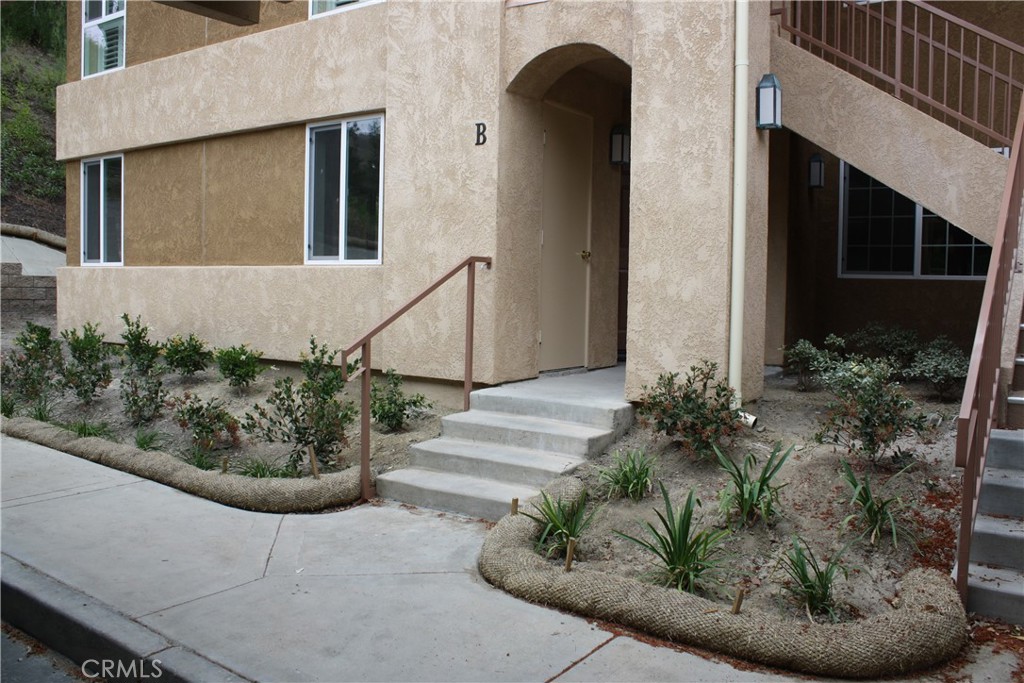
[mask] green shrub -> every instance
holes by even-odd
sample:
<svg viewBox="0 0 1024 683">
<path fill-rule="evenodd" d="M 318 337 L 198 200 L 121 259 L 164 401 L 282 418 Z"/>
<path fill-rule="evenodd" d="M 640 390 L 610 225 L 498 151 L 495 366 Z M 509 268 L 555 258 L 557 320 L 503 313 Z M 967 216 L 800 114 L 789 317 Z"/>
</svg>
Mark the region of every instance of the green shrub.
<svg viewBox="0 0 1024 683">
<path fill-rule="evenodd" d="M 570 539 L 579 540 L 593 520 L 599 508 L 595 508 L 586 514 L 587 492 L 584 490 L 580 497 L 574 501 L 554 500 L 543 490 L 541 505 L 533 503 L 536 515 L 524 512 L 521 513 L 541 525 L 542 529 L 535 546 L 537 552 L 545 552 L 547 557 L 564 556 L 567 550 Z"/>
<path fill-rule="evenodd" d="M 955 397 L 962 388 L 968 373 L 970 362 L 970 357 L 944 336 L 934 340 L 918 353 L 909 371 L 910 375 L 928 381 L 940 399 L 945 400 Z"/>
<path fill-rule="evenodd" d="M 813 616 L 826 614 L 833 622 L 837 621 L 836 605 L 834 593 L 834 584 L 840 572 L 844 578 L 848 578 L 848 569 L 841 563 L 841 558 L 848 546 L 844 547 L 822 566 L 804 540 L 794 535 L 792 539 L 792 546 L 783 557 L 782 564 L 791 581 L 784 586 L 806 609 L 809 617 L 813 622 Z"/>
<path fill-rule="evenodd" d="M 213 353 L 207 349 L 203 340 L 190 333 L 186 339 L 177 334 L 164 342 L 164 358 L 168 367 L 183 377 L 192 378 L 196 373 L 205 371 L 213 358 Z"/>
<path fill-rule="evenodd" d="M 230 386 L 237 388 L 240 392 L 255 380 L 266 369 L 260 362 L 263 353 L 244 345 L 218 349 L 214 350 L 214 358 L 221 376 L 228 380 Z"/>
<path fill-rule="evenodd" d="M 902 537 L 914 543 L 914 533 L 897 519 L 896 515 L 903 507 L 903 503 L 898 497 L 884 498 L 875 495 L 871 488 L 869 476 L 865 475 L 863 480 L 858 480 L 849 463 L 843 460 L 841 464 L 844 479 L 852 489 L 851 502 L 858 510 L 844 519 L 843 526 L 847 526 L 853 519 L 858 519 L 864 530 L 863 535 L 867 536 L 871 545 L 875 545 L 878 539 L 884 535 L 890 536 L 893 546 L 898 548 L 898 540 Z"/>
<path fill-rule="evenodd" d="M 700 456 L 710 454 L 714 445 L 737 431 L 740 425 L 740 409 L 732 407 L 735 392 L 723 381 L 716 381 L 717 363 L 705 360 L 699 365 L 691 366 L 689 373 L 681 383 L 677 383 L 678 373 L 661 374 L 653 390 L 644 385 L 642 395 L 639 401 L 638 411 L 646 423 L 652 423 L 656 430 L 680 441 L 682 445 Z"/>
<path fill-rule="evenodd" d="M 121 335 L 124 345 L 122 356 L 122 362 L 126 371 L 138 375 L 159 375 L 162 371 L 158 366 L 162 348 L 161 343 L 150 341 L 149 336 L 149 328 L 141 323 L 141 319 L 137 316 L 133 321 L 126 313 L 120 316 L 125 325 L 125 329 Z"/>
<path fill-rule="evenodd" d="M 124 412 L 130 424 L 137 426 L 150 422 L 158 416 L 161 412 L 166 394 L 162 387 L 162 381 L 158 374 L 144 374 L 126 373 L 121 380 L 120 395 Z"/>
<path fill-rule="evenodd" d="M 817 384 L 819 375 L 841 359 L 839 351 L 843 348 L 844 340 L 834 335 L 829 335 L 825 342 L 826 349 L 819 349 L 806 339 L 800 339 L 793 346 L 784 348 L 784 356 L 786 368 L 797 374 L 797 388 L 801 391 L 806 391 L 813 388 Z"/>
<path fill-rule="evenodd" d="M 391 368 L 384 373 L 383 382 L 373 382 L 371 386 L 370 410 L 372 419 L 380 425 L 384 431 L 390 432 L 400 430 L 404 425 L 406 420 L 417 412 L 429 407 L 431 404 L 421 393 L 406 397 L 401 388 L 404 379 Z"/>
<path fill-rule="evenodd" d="M 54 339 L 50 329 L 28 321 L 24 330 L 15 337 L 13 350 L 4 357 L 0 369 L 0 385 L 10 405 L 21 403 L 32 404 L 39 402 L 49 404 L 53 399 L 63 365 L 63 358 L 59 340 Z"/>
<path fill-rule="evenodd" d="M 650 540 L 637 538 L 618 531 L 613 532 L 654 554 L 661 567 L 658 571 L 666 586 L 675 586 L 679 591 L 695 592 L 718 568 L 721 561 L 718 557 L 722 550 L 722 543 L 728 535 L 729 531 L 706 529 L 698 531 L 692 528 L 692 519 L 695 506 L 701 505 L 692 488 L 678 517 L 673 507 L 664 484 L 659 482 L 666 510 L 665 515 L 656 510 L 661 526 L 661 531 L 649 522 L 644 523 Z"/>
<path fill-rule="evenodd" d="M 876 463 L 894 444 L 899 437 L 923 427 L 923 416 L 913 411 L 914 403 L 903 393 L 899 384 L 891 380 L 892 368 L 886 360 L 879 360 L 851 358 L 836 364 L 822 375 L 822 382 L 835 398 L 827 406 L 822 426 L 817 435 L 819 441 L 842 445 L 851 452 L 855 450 Z"/>
<path fill-rule="evenodd" d="M 347 442 L 346 428 L 355 420 L 356 409 L 352 401 L 344 401 L 338 396 L 345 385 L 342 369 L 333 364 L 339 351 L 329 351 L 327 345 L 319 346 L 313 336 L 310 340 L 310 353 L 302 355 L 301 366 L 304 378 L 297 388 L 290 376 L 275 381 L 274 388 L 267 400 L 267 406 L 256 404 L 252 413 L 247 413 L 243 421 L 243 430 L 264 441 L 286 443 L 291 447 L 290 464 L 298 472 L 306 450 L 310 447 L 320 463 L 330 465 Z"/>
<path fill-rule="evenodd" d="M 887 359 L 891 367 L 901 374 L 909 369 L 920 348 L 920 343 L 917 333 L 909 329 L 872 322 L 855 332 L 846 336 L 850 352 L 876 360 Z"/>
<path fill-rule="evenodd" d="M 61 386 L 66 389 L 71 390 L 82 403 L 88 404 L 106 387 L 112 382 L 112 367 L 109 360 L 115 353 L 112 347 L 105 343 L 103 334 L 98 332 L 98 327 L 90 323 L 84 323 L 81 333 L 73 328 L 60 332 L 68 347 L 69 359 L 62 367 Z"/>
<path fill-rule="evenodd" d="M 627 497 L 634 501 L 640 501 L 652 488 L 652 480 L 655 462 L 655 458 L 647 455 L 642 449 L 632 449 L 623 454 L 620 450 L 614 453 L 612 466 L 608 468 L 599 468 L 598 473 L 600 482 L 607 487 L 609 499 L 614 496 Z"/>
<path fill-rule="evenodd" d="M 226 410 L 218 399 L 214 398 L 205 401 L 186 391 L 182 396 L 171 398 L 167 405 L 173 412 L 173 418 L 182 430 L 190 433 L 192 445 L 197 448 L 209 451 L 220 448 L 237 447 L 240 442 L 238 421 Z"/>
<path fill-rule="evenodd" d="M 781 486 L 776 486 L 772 482 L 792 452 L 792 447 L 782 454 L 781 444 L 776 444 L 764 465 L 755 478 L 753 471 L 757 461 L 755 456 L 751 453 L 744 458 L 742 469 L 715 447 L 715 451 L 720 465 L 730 476 L 730 484 L 719 495 L 720 509 L 727 518 L 735 513 L 738 523 L 746 525 L 753 524 L 759 517 L 766 522 L 770 521 L 775 513 L 774 505 L 778 502 L 778 492 Z"/>
</svg>

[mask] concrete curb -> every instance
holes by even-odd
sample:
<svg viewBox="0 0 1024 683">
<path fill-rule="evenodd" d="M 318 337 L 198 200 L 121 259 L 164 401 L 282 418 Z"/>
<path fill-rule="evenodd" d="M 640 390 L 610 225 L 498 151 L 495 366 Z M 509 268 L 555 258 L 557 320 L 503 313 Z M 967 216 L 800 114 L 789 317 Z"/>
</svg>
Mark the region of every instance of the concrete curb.
<svg viewBox="0 0 1024 683">
<path fill-rule="evenodd" d="M 0 616 L 7 622 L 51 647 L 80 665 L 86 662 L 99 672 L 105 660 L 113 660 L 132 672 L 127 676 L 105 676 L 106 680 L 137 680 L 147 678 L 170 682 L 213 681 L 240 682 L 248 680 L 170 640 L 97 600 L 50 577 L 4 554 L 0 574 Z"/>
</svg>

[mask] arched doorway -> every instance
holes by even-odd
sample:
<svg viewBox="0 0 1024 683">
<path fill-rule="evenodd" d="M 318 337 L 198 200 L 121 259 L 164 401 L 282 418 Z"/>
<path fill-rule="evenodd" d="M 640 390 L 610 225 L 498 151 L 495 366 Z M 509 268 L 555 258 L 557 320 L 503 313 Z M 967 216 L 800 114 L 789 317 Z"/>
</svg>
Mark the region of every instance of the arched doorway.
<svg viewBox="0 0 1024 683">
<path fill-rule="evenodd" d="M 625 354 L 625 311 L 623 286 L 628 268 L 628 191 L 623 192 L 623 183 L 628 184 L 628 168 L 610 161 L 611 130 L 629 130 L 631 69 L 625 62 L 597 45 L 577 44 L 551 49 L 528 63 L 507 88 L 510 93 L 532 99 L 543 142 L 542 162 L 537 169 L 543 175 L 532 200 L 541 204 L 536 229 L 539 235 L 537 367 L 540 372 L 578 367 L 597 368 L 616 364 Z"/>
</svg>

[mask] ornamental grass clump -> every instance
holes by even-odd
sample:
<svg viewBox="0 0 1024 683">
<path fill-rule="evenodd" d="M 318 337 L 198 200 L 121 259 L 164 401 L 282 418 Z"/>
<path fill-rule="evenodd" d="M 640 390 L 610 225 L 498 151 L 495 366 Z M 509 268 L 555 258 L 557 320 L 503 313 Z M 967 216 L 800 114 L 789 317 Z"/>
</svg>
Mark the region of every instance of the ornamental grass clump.
<svg viewBox="0 0 1024 683">
<path fill-rule="evenodd" d="M 290 376 L 277 379 L 265 405 L 255 404 L 252 412 L 245 415 L 242 426 L 245 432 L 267 442 L 285 443 L 291 447 L 289 465 L 298 472 L 303 459 L 310 448 L 319 464 L 333 465 L 337 455 L 348 442 L 346 430 L 355 420 L 356 408 L 353 403 L 339 396 L 345 385 L 343 368 L 333 365 L 339 351 L 330 351 L 326 345 L 318 345 L 314 336 L 310 338 L 310 353 L 301 355 L 302 380 L 297 387 Z"/>
<path fill-rule="evenodd" d="M 778 501 L 778 492 L 783 486 L 774 485 L 773 481 L 792 452 L 792 446 L 783 454 L 781 444 L 776 444 L 768 458 L 758 473 L 754 475 L 754 468 L 757 463 L 756 457 L 751 453 L 745 456 L 742 467 L 737 465 L 716 447 L 715 450 L 720 467 L 728 473 L 731 482 L 719 493 L 719 503 L 721 512 L 728 518 L 734 518 L 738 524 L 750 526 L 759 518 L 769 523 L 776 514 L 775 505 Z"/>
<path fill-rule="evenodd" d="M 652 456 L 648 456 L 643 449 L 631 449 L 626 452 L 616 451 L 613 456 L 613 464 L 607 468 L 599 468 L 598 472 L 599 480 L 607 489 L 608 498 L 617 497 L 627 497 L 634 501 L 640 501 L 652 488 L 652 481 L 656 459 Z"/>
<path fill-rule="evenodd" d="M 565 556 L 570 540 L 578 541 L 592 522 L 599 509 L 594 507 L 589 513 L 586 511 L 587 493 L 585 489 L 578 499 L 566 501 L 561 498 L 554 500 L 543 490 L 541 504 L 533 503 L 536 515 L 523 511 L 522 514 L 541 525 L 542 529 L 535 546 L 536 552 L 544 552 L 547 557 Z"/>
<path fill-rule="evenodd" d="M 729 534 L 728 530 L 714 529 L 696 530 L 693 526 L 693 512 L 700 503 L 695 497 L 694 489 L 690 490 L 686 501 L 679 515 L 673 508 L 668 492 L 663 483 L 659 483 L 665 506 L 665 513 L 655 510 L 660 522 L 660 529 L 648 522 L 643 523 L 649 538 L 637 538 L 618 531 L 613 532 L 619 536 L 636 544 L 655 555 L 660 566 L 656 572 L 656 578 L 667 587 L 672 586 L 681 591 L 694 592 L 717 571 L 721 563 L 722 543 Z"/>
<path fill-rule="evenodd" d="M 839 574 L 848 579 L 848 569 L 840 560 L 849 545 L 845 546 L 822 565 L 804 540 L 794 534 L 791 547 L 782 558 L 782 565 L 791 580 L 783 586 L 792 594 L 806 610 L 810 620 L 814 622 L 814 616 L 827 615 L 833 623 L 838 620 L 836 599 L 834 593 L 835 582 Z"/>
<path fill-rule="evenodd" d="M 686 448 L 701 456 L 710 455 L 714 445 L 737 431 L 740 425 L 740 410 L 732 406 L 735 394 L 725 381 L 716 380 L 717 364 L 706 360 L 699 365 L 691 366 L 687 375 L 678 383 L 678 373 L 661 374 L 654 388 L 642 387 L 643 393 L 639 401 L 638 412 L 645 423 L 652 424 L 656 430 L 676 439 Z"/>
<path fill-rule="evenodd" d="M 894 548 L 898 548 L 899 539 L 904 538 L 914 545 L 915 535 L 911 529 L 897 519 L 897 513 L 905 506 L 899 497 L 886 498 L 875 495 L 871 488 L 870 479 L 866 473 L 862 481 L 857 478 L 849 463 L 844 460 L 841 462 L 843 477 L 852 490 L 851 504 L 858 510 L 843 520 L 844 527 L 856 519 L 863 529 L 862 535 L 868 538 L 873 547 L 880 538 L 888 536 Z"/>
</svg>

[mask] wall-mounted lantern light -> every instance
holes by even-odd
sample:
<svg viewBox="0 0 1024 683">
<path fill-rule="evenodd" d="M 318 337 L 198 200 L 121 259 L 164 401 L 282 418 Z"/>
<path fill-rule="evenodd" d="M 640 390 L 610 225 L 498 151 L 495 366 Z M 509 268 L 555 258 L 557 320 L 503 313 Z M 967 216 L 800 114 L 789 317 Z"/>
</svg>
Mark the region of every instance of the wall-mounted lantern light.
<svg viewBox="0 0 1024 683">
<path fill-rule="evenodd" d="M 778 129 L 782 127 L 781 118 L 781 102 L 782 88 L 777 78 L 772 72 L 763 76 L 756 88 L 757 101 L 756 108 L 756 128 L 761 129 Z"/>
<path fill-rule="evenodd" d="M 610 138 L 610 163 L 614 165 L 626 165 L 630 163 L 630 132 L 628 126 L 619 124 L 612 127 Z"/>
<path fill-rule="evenodd" d="M 819 189 L 825 187 L 824 178 L 825 164 L 821 154 L 815 153 L 811 155 L 809 163 L 809 177 L 808 186 L 812 189 Z"/>
</svg>

